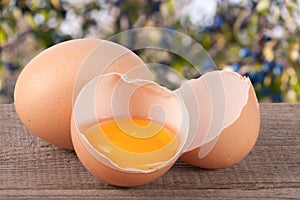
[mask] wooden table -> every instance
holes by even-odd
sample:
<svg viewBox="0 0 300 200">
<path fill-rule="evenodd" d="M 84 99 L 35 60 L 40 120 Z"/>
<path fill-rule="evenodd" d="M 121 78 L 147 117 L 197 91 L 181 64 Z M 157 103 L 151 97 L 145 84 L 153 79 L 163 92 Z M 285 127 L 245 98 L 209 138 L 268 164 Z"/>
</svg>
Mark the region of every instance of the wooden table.
<svg viewBox="0 0 300 200">
<path fill-rule="evenodd" d="M 260 104 L 262 121 L 260 136 L 254 149 L 241 163 L 225 169 L 213 170 L 205 170 L 191 166 L 182 162 L 177 162 L 174 167 L 162 177 L 146 185 L 134 188 L 118 188 L 105 183 L 95 178 L 81 165 L 74 152 L 58 148 L 43 141 L 30 133 L 19 120 L 12 105 L 0 105 L 0 199 L 58 199 L 62 198 L 71 199 L 139 199 L 228 199 L 240 198 L 247 199 L 257 198 L 274 199 L 300 199 L 300 104 Z"/>
</svg>

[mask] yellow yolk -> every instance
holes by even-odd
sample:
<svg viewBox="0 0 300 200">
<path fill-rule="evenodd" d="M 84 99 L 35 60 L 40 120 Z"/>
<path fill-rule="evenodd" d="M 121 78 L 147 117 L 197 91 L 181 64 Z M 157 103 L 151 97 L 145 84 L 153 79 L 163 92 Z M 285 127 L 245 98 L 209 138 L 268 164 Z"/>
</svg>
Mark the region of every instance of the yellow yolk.
<svg viewBox="0 0 300 200">
<path fill-rule="evenodd" d="M 173 156 L 175 155 L 178 144 L 178 139 L 176 136 L 176 132 L 171 129 L 150 120 L 133 118 L 134 119 L 112 119 L 104 120 L 94 125 L 87 130 L 84 135 L 89 142 L 95 149 L 108 158 L 120 167 L 147 170 L 155 168 L 167 161 Z"/>
</svg>

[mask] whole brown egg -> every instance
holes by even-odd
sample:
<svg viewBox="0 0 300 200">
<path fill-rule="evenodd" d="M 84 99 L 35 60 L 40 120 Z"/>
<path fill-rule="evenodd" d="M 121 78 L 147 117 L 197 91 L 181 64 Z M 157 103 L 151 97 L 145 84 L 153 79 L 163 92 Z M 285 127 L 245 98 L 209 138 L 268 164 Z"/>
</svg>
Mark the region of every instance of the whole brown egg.
<svg viewBox="0 0 300 200">
<path fill-rule="evenodd" d="M 76 90 L 79 90 L 81 86 L 95 76 L 104 72 L 100 70 L 92 73 L 86 77 L 84 81 L 78 81 L 79 72 L 85 73 L 80 71 L 86 59 L 94 50 L 94 55 L 98 56 L 98 64 L 102 63 L 101 59 L 108 58 L 112 53 L 127 52 L 126 54 L 120 56 L 116 59 L 111 61 L 110 65 L 107 71 L 111 71 L 122 72 L 127 70 L 136 66 L 145 66 L 144 62 L 136 55 L 128 49 L 112 42 L 98 39 L 89 39 L 85 38 L 72 40 L 60 43 L 49 48 L 43 51 L 30 61 L 25 67 L 21 73 L 17 81 L 14 94 L 15 107 L 19 117 L 26 127 L 33 133 L 44 140 L 50 143 L 60 147 L 72 150 L 73 148 L 70 131 L 70 126 L 74 89 L 74 85 L 76 81 Z M 95 48 L 103 45 L 101 48 Z"/>
</svg>

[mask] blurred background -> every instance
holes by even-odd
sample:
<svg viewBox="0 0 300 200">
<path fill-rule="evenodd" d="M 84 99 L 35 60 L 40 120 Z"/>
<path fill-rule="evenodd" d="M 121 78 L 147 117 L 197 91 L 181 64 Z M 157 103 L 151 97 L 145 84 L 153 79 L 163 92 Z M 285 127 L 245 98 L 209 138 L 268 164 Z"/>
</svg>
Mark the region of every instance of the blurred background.
<svg viewBox="0 0 300 200">
<path fill-rule="evenodd" d="M 99 0 L 95 1 L 89 0 L 1 0 L 0 11 L 0 103 L 12 103 L 15 82 L 22 68 L 36 55 L 47 47 L 66 40 L 85 37 L 107 38 L 118 33 L 129 29 L 141 27 L 163 27 L 182 32 L 186 34 L 201 44 L 215 62 L 219 69 L 232 70 L 248 76 L 254 85 L 260 102 L 300 102 L 300 0 L 262 0 L 258 1 L 246 0 L 164 0 L 160 1 L 154 0 Z M 138 50 L 134 52 L 147 62 L 157 62 L 175 69 L 182 78 L 193 78 L 201 76 L 193 71 L 190 63 L 177 55 L 149 50 Z M 177 87 L 176 81 L 167 86 L 172 89 Z M 156 73 L 168 73 L 165 71 L 156 71 Z"/>
</svg>

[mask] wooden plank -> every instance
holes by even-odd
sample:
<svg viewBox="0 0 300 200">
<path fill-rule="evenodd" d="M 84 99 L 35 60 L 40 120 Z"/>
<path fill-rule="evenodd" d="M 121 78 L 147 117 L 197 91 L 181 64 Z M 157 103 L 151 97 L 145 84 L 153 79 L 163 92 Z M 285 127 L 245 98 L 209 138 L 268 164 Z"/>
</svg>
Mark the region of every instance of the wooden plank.
<svg viewBox="0 0 300 200">
<path fill-rule="evenodd" d="M 278 147 L 271 149 L 264 147 L 257 147 L 247 158 L 237 165 L 229 168 L 217 170 L 204 170 L 179 162 L 167 174 L 153 182 L 140 188 L 178 189 L 178 184 L 182 189 L 197 188 L 229 189 L 233 187 L 241 189 L 254 189 L 268 187 L 283 187 L 287 185 L 295 187 L 300 187 L 299 164 L 300 147 L 292 149 L 285 147 Z M 112 189 L 113 187 L 104 183 L 99 181 L 87 172 L 76 158 L 75 154 L 61 149 L 52 148 L 52 146 L 40 148 L 8 148 L 0 152 L 4 159 L 1 159 L 1 178 L 5 183 L 0 185 L 0 189 L 52 189 L 56 190 L 61 189 L 70 189 L 74 188 L 83 189 L 95 188 L 100 189 Z"/>
<path fill-rule="evenodd" d="M 30 199 L 67 199 L 106 199 L 110 200 L 112 199 L 133 200 L 156 199 L 166 199 L 179 200 L 184 199 L 188 200 L 203 199 L 214 199 L 218 200 L 227 199 L 270 199 L 274 200 L 295 199 L 299 199 L 300 188 L 282 189 L 267 189 L 251 190 L 229 189 L 220 189 L 216 190 L 212 189 L 201 190 L 197 189 L 184 190 L 180 189 L 176 190 L 162 190 L 158 189 L 148 190 L 141 190 L 130 188 L 131 189 L 99 190 L 92 189 L 82 190 L 24 190 L 8 190 L 0 191 L 0 196 L 2 200 L 9 199 Z"/>
<path fill-rule="evenodd" d="M 195 199 L 195 197 L 201 197 L 213 199 L 250 198 L 282 199 L 287 198 L 300 199 L 300 104 L 260 104 L 262 125 L 259 139 L 253 151 L 240 163 L 229 168 L 216 170 L 205 170 L 193 167 L 182 162 L 177 162 L 173 168 L 162 177 L 146 185 L 128 189 L 118 188 L 107 184 L 95 178 L 87 172 L 78 160 L 74 152 L 58 148 L 46 143 L 30 133 L 19 120 L 12 105 L 0 105 L 0 199 L 13 199 L 18 198 L 23 199 L 34 198 L 39 199 L 52 197 L 54 199 L 65 198 L 84 199 L 103 198 L 141 199 L 141 197 L 166 197 L 182 199 Z"/>
<path fill-rule="evenodd" d="M 272 146 L 300 146 L 300 104 L 260 104 L 261 114 L 261 133 L 257 142 L 257 146 L 263 145 Z"/>
</svg>

